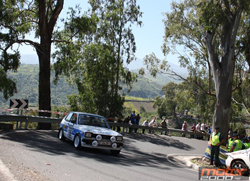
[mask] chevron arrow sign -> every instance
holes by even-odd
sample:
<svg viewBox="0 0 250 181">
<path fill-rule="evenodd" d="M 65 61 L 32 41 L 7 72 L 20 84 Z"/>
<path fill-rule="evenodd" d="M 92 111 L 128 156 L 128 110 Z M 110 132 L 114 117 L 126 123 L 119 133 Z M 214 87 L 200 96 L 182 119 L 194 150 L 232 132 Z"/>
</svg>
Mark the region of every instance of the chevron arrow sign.
<svg viewBox="0 0 250 181">
<path fill-rule="evenodd" d="M 10 108 L 18 108 L 23 109 L 24 108 L 28 108 L 28 100 L 27 99 L 21 100 L 23 99 L 10 99 Z"/>
</svg>

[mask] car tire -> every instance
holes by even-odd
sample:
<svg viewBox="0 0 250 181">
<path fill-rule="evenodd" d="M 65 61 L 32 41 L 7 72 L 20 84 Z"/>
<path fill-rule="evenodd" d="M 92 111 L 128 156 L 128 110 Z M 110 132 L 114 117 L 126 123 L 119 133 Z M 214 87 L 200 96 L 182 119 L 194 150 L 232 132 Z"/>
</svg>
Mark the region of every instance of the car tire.
<svg viewBox="0 0 250 181">
<path fill-rule="evenodd" d="M 231 169 L 247 169 L 247 171 L 243 171 L 241 172 L 243 176 L 249 176 L 249 168 L 248 167 L 243 161 L 239 160 L 235 160 L 235 162 L 234 160 L 231 166 Z"/>
<path fill-rule="evenodd" d="M 63 129 L 60 129 L 58 133 L 58 137 L 60 141 L 61 140 L 64 141 L 65 139 L 64 132 L 63 134 Z"/>
<path fill-rule="evenodd" d="M 110 150 L 111 154 L 114 155 L 118 155 L 120 152 L 120 150 Z"/>
<path fill-rule="evenodd" d="M 74 139 L 73 144 L 75 148 L 79 149 L 81 146 L 81 138 L 79 134 L 77 134 Z"/>
</svg>

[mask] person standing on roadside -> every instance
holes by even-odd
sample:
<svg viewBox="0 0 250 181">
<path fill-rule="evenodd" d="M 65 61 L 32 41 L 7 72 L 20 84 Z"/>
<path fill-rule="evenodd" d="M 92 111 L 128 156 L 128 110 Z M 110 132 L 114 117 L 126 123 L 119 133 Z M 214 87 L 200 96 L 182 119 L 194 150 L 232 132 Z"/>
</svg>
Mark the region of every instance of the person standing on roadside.
<svg viewBox="0 0 250 181">
<path fill-rule="evenodd" d="M 148 127 L 149 125 L 149 120 L 147 119 L 143 122 L 142 126 L 144 126 Z M 142 129 L 142 133 L 144 134 L 145 133 L 145 129 Z"/>
<path fill-rule="evenodd" d="M 136 120 L 135 124 L 138 125 L 139 125 L 140 121 L 141 118 L 139 114 L 137 114 L 136 119 Z M 135 128 L 135 133 L 137 133 L 138 128 Z"/>
<path fill-rule="evenodd" d="M 136 115 L 134 110 L 131 114 L 130 118 L 131 120 L 131 126 L 135 124 L 136 124 Z M 134 129 L 130 128 L 129 132 L 132 132 L 133 130 Z"/>
<path fill-rule="evenodd" d="M 182 125 L 182 131 L 187 131 L 187 124 L 185 120 Z M 185 133 L 182 133 L 182 137 L 185 137 Z"/>
<path fill-rule="evenodd" d="M 211 145 L 211 152 L 210 165 L 213 165 L 214 156 L 215 158 L 215 164 L 217 167 L 222 165 L 219 159 L 220 145 L 221 145 L 225 142 L 224 141 L 223 137 L 219 131 L 219 127 L 217 126 L 215 126 L 215 130 L 212 134 L 210 138 L 209 145 L 210 147 Z"/>
<path fill-rule="evenodd" d="M 118 123 L 120 124 L 123 123 L 122 116 L 119 116 L 117 122 Z M 119 125 L 117 128 L 117 132 L 119 132 L 120 134 L 121 129 Z"/>
<path fill-rule="evenodd" d="M 165 117 L 160 124 L 161 127 L 163 128 L 167 128 L 167 124 L 166 119 Z M 162 135 L 164 131 L 161 131 L 161 135 Z M 165 135 L 167 135 L 167 131 L 165 131 Z"/>
<path fill-rule="evenodd" d="M 158 127 L 156 120 L 156 118 L 155 116 L 149 124 L 149 127 Z M 154 130 L 150 130 L 149 128 L 149 133 L 150 133 L 154 134 Z"/>
</svg>

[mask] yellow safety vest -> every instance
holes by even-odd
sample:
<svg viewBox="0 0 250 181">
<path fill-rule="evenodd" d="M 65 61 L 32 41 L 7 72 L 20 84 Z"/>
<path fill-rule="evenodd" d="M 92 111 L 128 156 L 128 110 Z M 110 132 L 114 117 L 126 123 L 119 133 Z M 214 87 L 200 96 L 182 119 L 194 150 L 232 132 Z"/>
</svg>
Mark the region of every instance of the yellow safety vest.
<svg viewBox="0 0 250 181">
<path fill-rule="evenodd" d="M 250 143 L 244 143 L 245 147 L 245 149 L 246 149 L 250 148 Z"/>
<path fill-rule="evenodd" d="M 242 149 L 242 141 L 237 139 L 238 140 L 233 141 L 236 143 L 236 146 L 233 151 L 237 151 Z"/>
<path fill-rule="evenodd" d="M 233 142 L 234 142 L 232 138 L 231 137 L 228 141 L 228 150 L 229 152 L 231 148 L 233 144 Z"/>
<path fill-rule="evenodd" d="M 216 134 L 217 133 L 213 132 L 211 142 L 212 140 L 212 145 L 214 146 L 218 144 L 219 142 L 220 144 L 219 136 L 220 138 L 220 132 Z"/>
</svg>

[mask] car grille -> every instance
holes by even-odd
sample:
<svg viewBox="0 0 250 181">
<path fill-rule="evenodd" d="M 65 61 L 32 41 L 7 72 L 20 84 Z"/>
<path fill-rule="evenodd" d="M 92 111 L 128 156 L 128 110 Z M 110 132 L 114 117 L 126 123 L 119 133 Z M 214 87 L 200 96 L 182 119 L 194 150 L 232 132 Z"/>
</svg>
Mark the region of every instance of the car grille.
<svg viewBox="0 0 250 181">
<path fill-rule="evenodd" d="M 101 138 L 105 140 L 106 139 L 110 140 L 111 136 L 104 135 L 100 135 L 103 137 Z M 95 137 L 99 134 L 92 134 L 92 138 L 97 138 Z"/>
</svg>

